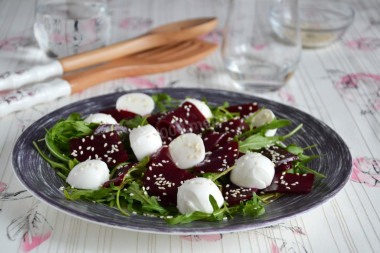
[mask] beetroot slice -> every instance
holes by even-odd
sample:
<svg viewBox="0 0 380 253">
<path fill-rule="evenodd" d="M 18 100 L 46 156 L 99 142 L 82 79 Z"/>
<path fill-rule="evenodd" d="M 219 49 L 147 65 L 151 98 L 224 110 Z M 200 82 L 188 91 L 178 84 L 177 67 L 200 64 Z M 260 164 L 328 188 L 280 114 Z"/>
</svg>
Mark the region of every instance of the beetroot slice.
<svg viewBox="0 0 380 253">
<path fill-rule="evenodd" d="M 219 145 L 220 146 L 226 144 L 229 138 L 231 137 L 229 133 L 220 133 L 212 131 L 210 131 L 202 135 L 202 139 L 204 143 L 206 152 L 210 151 L 214 149 Z"/>
<path fill-rule="evenodd" d="M 296 155 L 287 151 L 287 150 L 277 146 L 271 146 L 266 148 L 261 151 L 262 154 L 270 159 L 275 165 L 276 166 L 278 166 L 284 163 L 287 163 L 293 161 L 299 160 L 299 157 Z"/>
<path fill-rule="evenodd" d="M 234 105 L 227 108 L 226 109 L 230 112 L 236 112 L 240 113 L 240 117 L 243 118 L 244 118 L 257 111 L 258 109 L 258 105 L 255 101 L 254 103 L 250 103 L 244 104 Z"/>
<path fill-rule="evenodd" d="M 194 168 L 194 172 L 198 174 L 202 174 L 204 173 L 211 172 L 215 173 L 225 171 L 229 167 L 233 165 L 238 157 L 239 151 L 239 147 L 238 142 L 231 142 L 219 147 L 206 155 L 204 161 L 199 164 Z"/>
<path fill-rule="evenodd" d="M 136 165 L 137 164 L 129 163 L 131 164 L 126 164 L 122 166 L 119 167 L 116 171 L 112 179 L 108 181 L 103 184 L 103 187 L 107 188 L 111 186 L 111 183 L 114 183 L 114 186 L 119 186 L 122 182 L 126 173 L 130 170 L 129 169 Z"/>
<path fill-rule="evenodd" d="M 81 162 L 90 159 L 98 159 L 103 161 L 107 164 L 109 168 L 128 160 L 128 156 L 124 148 L 119 136 L 116 131 L 112 131 L 99 135 L 92 135 L 81 138 L 74 139 L 70 140 L 70 144 L 71 156 Z"/>
<path fill-rule="evenodd" d="M 157 123 L 156 127 L 160 133 L 162 138 L 166 143 L 176 137 L 182 134 L 187 133 L 201 133 L 205 128 L 209 126 L 208 122 L 201 112 L 192 104 L 188 102 L 186 102 L 177 108 L 173 111 L 169 113 L 165 116 Z"/>
<path fill-rule="evenodd" d="M 224 198 L 227 203 L 231 206 L 238 204 L 242 201 L 244 201 L 252 199 L 253 193 L 257 191 L 257 189 L 255 188 L 246 188 L 238 186 L 234 184 L 230 183 L 223 187 L 222 192 Z"/>
<path fill-rule="evenodd" d="M 229 120 L 221 123 L 217 123 L 215 126 L 215 131 L 222 133 L 229 133 L 233 136 L 240 135 L 244 132 L 248 130 L 249 130 L 249 125 L 246 123 L 245 123 L 243 119 L 235 118 L 236 119 Z"/>
<path fill-rule="evenodd" d="M 282 173 L 280 174 L 275 174 L 274 178 L 271 185 L 260 191 L 263 193 L 283 193 L 304 194 L 308 193 L 311 191 L 314 180 L 315 175 L 311 173 L 303 174 Z"/>
<path fill-rule="evenodd" d="M 124 110 L 120 110 L 119 112 L 116 108 L 112 108 L 114 109 L 110 109 L 102 110 L 99 112 L 111 115 L 117 122 L 119 122 L 124 119 L 129 120 L 127 119 L 131 119 L 137 116 L 137 114 Z"/>
<path fill-rule="evenodd" d="M 148 163 L 147 168 L 148 168 L 143 178 L 143 184 L 146 190 L 150 196 L 155 196 L 158 200 L 163 206 L 176 205 L 177 201 L 177 197 L 178 187 L 183 184 L 183 182 L 196 176 L 184 170 L 178 168 L 171 159 L 168 147 L 164 145 L 158 152 L 151 156 L 150 162 Z"/>
<path fill-rule="evenodd" d="M 157 123 L 166 115 L 168 114 L 166 113 L 156 113 L 158 114 L 154 114 L 150 115 L 147 119 L 147 122 L 154 127 L 156 127 Z"/>
<path fill-rule="evenodd" d="M 285 162 L 287 163 L 283 163 L 279 165 L 275 166 L 275 173 L 281 173 L 285 171 L 289 170 L 293 168 L 292 162 Z"/>
</svg>

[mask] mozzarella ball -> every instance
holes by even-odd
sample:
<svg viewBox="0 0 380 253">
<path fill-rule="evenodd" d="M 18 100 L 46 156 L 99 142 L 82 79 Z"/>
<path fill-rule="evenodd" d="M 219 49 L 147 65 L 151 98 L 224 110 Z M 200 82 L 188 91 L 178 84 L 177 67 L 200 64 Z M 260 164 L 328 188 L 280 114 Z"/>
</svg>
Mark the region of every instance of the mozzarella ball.
<svg viewBox="0 0 380 253">
<path fill-rule="evenodd" d="M 150 96 L 143 93 L 128 93 L 118 98 L 117 102 L 116 103 L 116 108 L 118 111 L 123 110 L 127 111 L 143 116 L 150 114 L 154 109 L 155 103 L 154 105 L 154 101 Z"/>
<path fill-rule="evenodd" d="M 232 170 L 230 174 L 230 178 L 231 182 L 239 186 L 244 187 L 248 187 L 252 188 L 263 189 L 269 186 L 273 179 L 275 171 L 274 167 L 275 167 L 274 163 L 270 159 L 259 153 L 254 152 L 252 153 L 248 153 L 239 158 L 235 163 L 236 167 Z"/>
<path fill-rule="evenodd" d="M 209 195 L 212 195 L 220 208 L 223 205 L 224 201 L 222 194 L 217 186 L 214 182 L 209 179 L 203 178 L 193 178 L 186 181 L 178 188 L 177 199 L 177 207 L 180 213 L 184 214 L 189 213 L 195 211 L 199 211 L 207 213 L 213 213 L 213 208 L 209 200 Z"/>
<path fill-rule="evenodd" d="M 213 115 L 210 109 L 206 103 L 197 99 L 189 98 L 188 98 L 184 100 L 184 104 L 186 102 L 188 102 L 192 104 L 199 110 L 206 119 L 209 119 L 213 117 Z"/>
<path fill-rule="evenodd" d="M 75 166 L 70 172 L 66 180 L 66 181 L 72 188 L 83 189 L 96 190 L 100 188 L 105 182 L 109 180 L 109 170 L 107 165 L 105 162 L 98 160 L 87 160 L 80 163 Z"/>
<path fill-rule="evenodd" d="M 129 135 L 130 145 L 136 157 L 139 161 L 145 157 L 154 153 L 160 148 L 162 147 L 162 141 L 159 132 L 151 125 L 146 125 L 144 126 L 140 126 L 136 128 L 132 129 Z"/>
<path fill-rule="evenodd" d="M 251 123 L 253 127 L 260 127 L 266 124 L 268 124 L 272 122 L 275 118 L 275 116 L 273 112 L 269 109 L 264 109 L 260 111 L 251 119 Z M 270 129 L 266 131 L 265 136 L 269 137 L 270 136 L 274 136 L 277 130 L 278 129 Z"/>
<path fill-rule="evenodd" d="M 172 141 L 169 145 L 169 152 L 173 161 L 179 169 L 187 169 L 192 167 L 204 160 L 205 156 L 205 147 L 203 141 L 201 137 L 193 133 L 188 133 L 179 136 Z"/>
<path fill-rule="evenodd" d="M 88 123 L 92 123 L 107 124 L 118 124 L 118 123 L 111 115 L 102 113 L 97 113 L 93 114 L 90 114 L 84 121 Z"/>
</svg>

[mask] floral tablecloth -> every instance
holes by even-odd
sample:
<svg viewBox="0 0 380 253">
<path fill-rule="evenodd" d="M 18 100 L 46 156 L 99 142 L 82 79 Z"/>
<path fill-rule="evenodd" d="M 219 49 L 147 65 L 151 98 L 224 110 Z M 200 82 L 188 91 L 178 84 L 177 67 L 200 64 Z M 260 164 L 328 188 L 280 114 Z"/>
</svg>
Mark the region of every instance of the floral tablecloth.
<svg viewBox="0 0 380 253">
<path fill-rule="evenodd" d="M 61 212 L 36 199 L 19 183 L 12 170 L 11 159 L 13 147 L 17 139 L 26 128 L 42 116 L 72 102 L 112 92 L 146 88 L 184 87 L 214 88 L 234 91 L 231 81 L 225 73 L 219 51 L 199 62 L 179 70 L 159 74 L 124 78 L 101 84 L 79 93 L 8 115 L 0 119 L 0 252 L 188 252 L 380 252 L 380 182 L 380 2 L 376 0 L 349 0 L 356 12 L 355 21 L 341 40 L 326 48 L 303 50 L 302 59 L 294 75 L 286 86 L 275 92 L 254 95 L 280 102 L 297 108 L 316 117 L 330 126 L 344 139 L 353 157 L 353 171 L 347 186 L 331 201 L 309 212 L 277 225 L 243 232 L 207 235 L 168 235 L 141 233 L 116 229 L 87 222 Z M 121 41 L 141 33 L 160 24 L 189 17 L 217 15 L 221 21 L 218 28 L 203 38 L 220 44 L 227 1 L 214 0 L 172 1 L 168 0 L 150 1 L 115 1 L 109 1 L 112 17 L 112 42 Z M 48 60 L 39 50 L 33 37 L 34 1 L 17 0 L 9 1 L 2 0 L 0 4 L 0 72 L 24 69 Z"/>
</svg>

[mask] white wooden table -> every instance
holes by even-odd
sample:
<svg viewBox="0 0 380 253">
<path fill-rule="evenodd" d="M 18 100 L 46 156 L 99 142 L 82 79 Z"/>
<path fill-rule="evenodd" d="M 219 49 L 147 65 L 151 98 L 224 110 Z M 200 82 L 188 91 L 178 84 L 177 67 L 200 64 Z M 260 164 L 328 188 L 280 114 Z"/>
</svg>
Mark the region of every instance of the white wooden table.
<svg viewBox="0 0 380 253">
<path fill-rule="evenodd" d="M 350 149 L 353 159 L 353 173 L 348 184 L 334 199 L 312 211 L 275 226 L 244 232 L 201 236 L 193 235 L 183 236 L 140 233 L 109 228 L 77 219 L 48 206 L 32 197 L 18 181 L 12 170 L 11 159 L 12 150 L 16 140 L 27 127 L 45 114 L 70 103 L 94 96 L 125 90 L 160 87 L 197 87 L 235 90 L 223 70 L 220 54 L 215 53 L 202 61 L 180 70 L 159 74 L 127 78 L 104 83 L 80 93 L 49 103 L 38 105 L 23 111 L 11 114 L 0 119 L 0 252 L 189 252 L 380 252 L 380 246 L 380 97 L 380 2 L 376 0 L 352 0 L 351 4 L 356 11 L 355 21 L 341 40 L 326 48 L 303 51 L 302 60 L 294 76 L 285 87 L 275 92 L 256 95 L 293 106 L 325 122 L 341 135 Z M 150 1 L 120 1 L 110 1 L 113 28 L 112 41 L 120 41 L 141 33 L 160 24 L 189 17 L 217 15 L 222 23 L 207 39 L 220 43 L 222 25 L 227 1 L 215 0 L 172 1 L 168 0 Z M 1 0 L 0 5 L 0 72 L 27 68 L 43 61 L 45 57 L 38 50 L 33 38 L 32 27 L 34 19 L 34 1 L 18 0 Z"/>
</svg>

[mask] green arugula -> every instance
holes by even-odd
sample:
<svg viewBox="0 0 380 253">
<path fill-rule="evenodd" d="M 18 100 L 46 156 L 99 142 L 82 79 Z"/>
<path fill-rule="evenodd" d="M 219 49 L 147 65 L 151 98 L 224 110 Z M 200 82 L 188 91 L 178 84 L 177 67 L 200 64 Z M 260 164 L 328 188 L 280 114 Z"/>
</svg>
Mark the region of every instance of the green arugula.
<svg viewBox="0 0 380 253">
<path fill-rule="evenodd" d="M 139 115 L 138 115 L 133 118 L 128 120 L 126 120 L 124 119 L 119 122 L 120 125 L 125 126 L 131 129 L 136 128 L 139 126 L 143 126 L 148 124 L 147 119 L 150 116 L 145 116 L 143 117 Z"/>
<path fill-rule="evenodd" d="M 312 146 L 304 148 L 298 147 L 297 144 L 292 143 L 287 146 L 286 149 L 289 152 L 295 154 L 299 157 L 299 160 L 294 162 L 293 163 L 295 169 L 296 170 L 292 172 L 299 173 L 311 173 L 320 178 L 326 178 L 326 176 L 311 169 L 305 166 L 305 164 L 306 164 L 313 160 L 321 157 L 321 155 L 308 155 L 304 154 L 304 151 L 311 148 L 316 146 Z"/>
<path fill-rule="evenodd" d="M 152 98 L 160 113 L 161 112 L 167 112 L 177 107 L 178 107 L 181 102 L 180 100 L 172 98 L 170 95 L 163 93 L 158 93 L 160 94 L 155 94 L 151 95 Z"/>
<path fill-rule="evenodd" d="M 141 206 L 141 209 L 143 212 L 152 213 L 152 212 L 157 213 L 161 215 L 169 215 L 169 211 L 163 207 L 158 203 L 157 198 L 153 196 L 149 196 L 147 192 L 141 188 L 141 186 L 135 182 L 132 182 L 130 186 L 126 189 L 126 193 L 134 200 L 140 202 Z"/>
<path fill-rule="evenodd" d="M 211 213 L 207 213 L 199 211 L 190 212 L 190 213 L 176 215 L 175 217 L 166 217 L 165 220 L 169 225 L 182 224 L 189 223 L 197 220 L 212 221 L 219 221 L 223 220 L 227 216 L 229 216 L 229 211 L 228 207 L 224 204 L 222 208 L 219 208 L 216 201 L 212 195 L 209 195 L 209 200 L 213 208 L 213 212 Z"/>
<path fill-rule="evenodd" d="M 68 173 L 69 175 L 70 169 L 63 163 L 56 162 L 51 159 L 45 154 L 43 153 L 36 142 L 33 142 L 33 144 L 43 159 L 49 163 L 52 168 L 57 169 L 58 169 L 57 174 L 62 178 L 65 180 L 66 180 Z"/>
<path fill-rule="evenodd" d="M 237 117 L 239 117 L 240 114 L 239 113 L 235 113 L 229 112 L 226 108 L 230 107 L 229 106 L 229 103 L 225 102 L 222 106 L 213 107 L 215 106 L 210 106 L 210 109 L 213 115 L 209 122 L 211 127 L 215 127 L 216 124 L 219 123 L 233 119 Z"/>
<path fill-rule="evenodd" d="M 285 140 L 295 134 L 298 130 L 302 128 L 302 124 L 298 126 L 293 130 L 289 133 L 283 136 L 274 136 L 268 137 L 264 136 L 260 133 L 254 134 L 243 140 L 239 141 L 239 151 L 245 153 L 251 150 L 253 150 L 257 151 L 265 147 L 274 145 Z"/>
<path fill-rule="evenodd" d="M 74 138 L 78 138 L 90 135 L 93 131 L 99 124 L 93 123 L 88 123 L 84 121 L 81 117 L 82 115 L 78 113 L 72 113 L 66 120 L 64 119 L 59 120 L 51 129 L 47 131 L 47 135 L 51 141 L 55 143 L 58 148 L 64 151 L 69 151 L 69 141 Z"/>
</svg>

